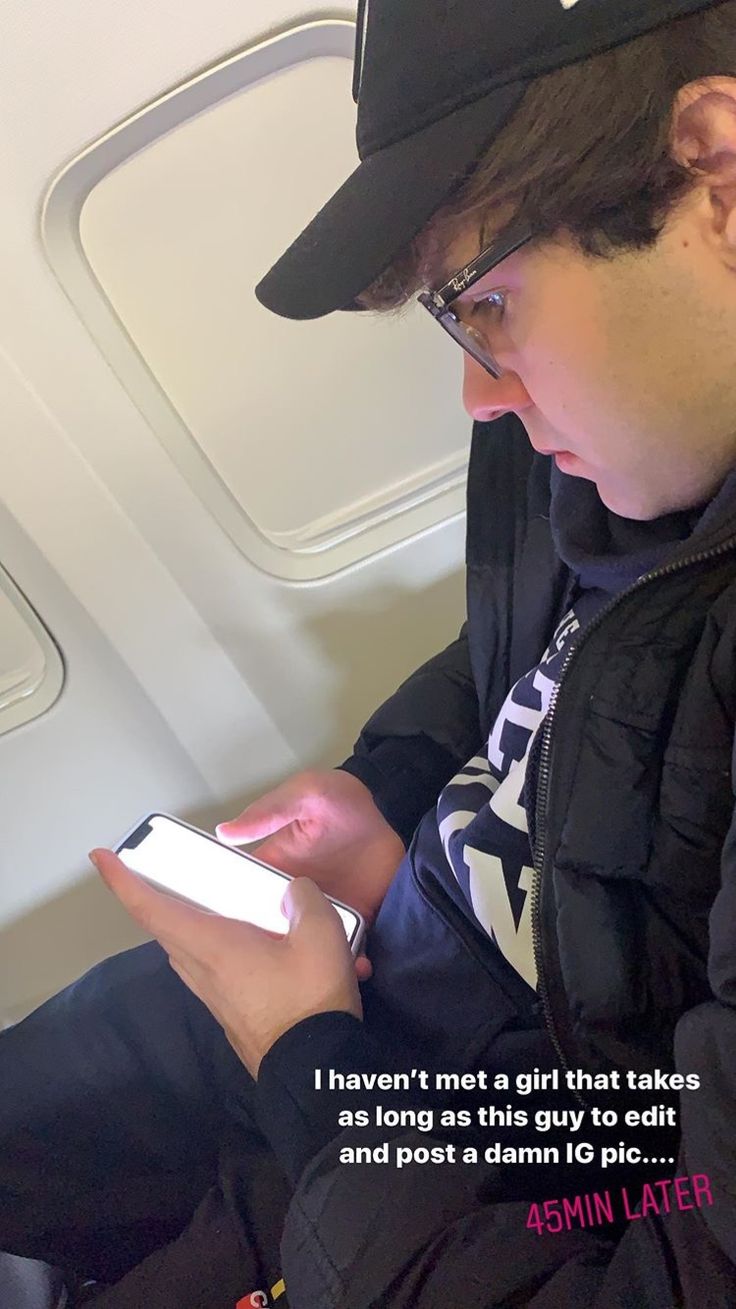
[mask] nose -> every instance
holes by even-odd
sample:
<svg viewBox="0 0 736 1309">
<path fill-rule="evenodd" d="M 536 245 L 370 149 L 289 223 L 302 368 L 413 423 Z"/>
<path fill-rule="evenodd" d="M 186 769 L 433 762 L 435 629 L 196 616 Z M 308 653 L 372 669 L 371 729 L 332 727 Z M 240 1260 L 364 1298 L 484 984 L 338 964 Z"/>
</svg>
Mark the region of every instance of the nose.
<svg viewBox="0 0 736 1309">
<path fill-rule="evenodd" d="M 477 421 L 484 422 L 492 421 L 509 411 L 520 412 L 533 402 L 518 374 L 512 371 L 507 372 L 499 379 L 495 378 L 466 352 L 464 359 L 464 373 L 462 395 L 463 405 L 470 417 Z"/>
</svg>

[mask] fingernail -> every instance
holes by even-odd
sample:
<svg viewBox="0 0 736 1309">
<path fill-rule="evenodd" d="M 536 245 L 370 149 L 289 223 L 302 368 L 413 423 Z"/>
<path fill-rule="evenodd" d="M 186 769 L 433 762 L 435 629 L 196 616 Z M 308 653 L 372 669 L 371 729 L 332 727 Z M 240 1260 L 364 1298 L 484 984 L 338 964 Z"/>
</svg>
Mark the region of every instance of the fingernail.
<svg viewBox="0 0 736 1309">
<path fill-rule="evenodd" d="M 99 864 L 96 849 L 88 853 L 88 857 L 90 861 L 95 867 L 99 872 Z"/>
</svg>

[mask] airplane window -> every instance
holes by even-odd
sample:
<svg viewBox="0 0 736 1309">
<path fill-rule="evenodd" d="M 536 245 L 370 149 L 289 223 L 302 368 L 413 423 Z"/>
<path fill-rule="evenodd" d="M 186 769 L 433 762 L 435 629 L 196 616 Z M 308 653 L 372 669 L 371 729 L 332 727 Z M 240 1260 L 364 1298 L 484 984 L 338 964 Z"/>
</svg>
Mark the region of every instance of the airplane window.
<svg viewBox="0 0 736 1309">
<path fill-rule="evenodd" d="M 234 57 L 155 103 L 89 149 L 59 176 L 45 201 L 44 236 L 51 264 L 109 359 L 185 476 L 246 556 L 271 574 L 296 580 L 322 577 L 464 512 L 464 488 L 470 427 L 459 403 L 459 359 L 419 309 L 401 318 L 337 313 L 309 324 L 281 320 L 261 307 L 252 292 L 262 275 L 357 163 L 351 83 L 354 23 L 335 19 L 309 22 Z"/>
</svg>

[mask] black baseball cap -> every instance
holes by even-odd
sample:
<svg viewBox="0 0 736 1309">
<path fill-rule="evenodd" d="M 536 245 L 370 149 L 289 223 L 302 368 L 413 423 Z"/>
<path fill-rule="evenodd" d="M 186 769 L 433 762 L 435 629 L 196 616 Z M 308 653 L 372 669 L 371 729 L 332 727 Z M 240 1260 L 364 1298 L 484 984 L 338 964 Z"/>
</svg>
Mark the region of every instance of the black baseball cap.
<svg viewBox="0 0 736 1309">
<path fill-rule="evenodd" d="M 531 80 L 624 43 L 673 20 L 710 7 L 723 0 L 359 0 L 353 94 L 357 107 L 357 147 L 362 162 L 256 287 L 258 301 L 277 314 L 292 319 L 313 319 L 339 309 L 354 308 L 354 299 L 382 273 L 468 175 L 520 103 Z"/>
</svg>

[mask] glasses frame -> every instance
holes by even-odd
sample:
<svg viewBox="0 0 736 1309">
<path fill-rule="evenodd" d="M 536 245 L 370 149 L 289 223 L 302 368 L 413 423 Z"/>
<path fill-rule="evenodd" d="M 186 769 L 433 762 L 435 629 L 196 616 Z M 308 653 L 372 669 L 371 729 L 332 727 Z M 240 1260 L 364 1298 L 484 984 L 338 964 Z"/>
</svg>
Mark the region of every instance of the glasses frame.
<svg viewBox="0 0 736 1309">
<path fill-rule="evenodd" d="M 419 294 L 418 300 L 453 339 L 496 379 L 503 376 L 504 371 L 488 352 L 484 355 L 479 347 L 475 347 L 467 329 L 452 311 L 452 304 L 457 298 L 513 253 L 534 238 L 534 232 L 527 223 L 518 223 L 508 228 L 503 235 L 481 251 L 471 263 L 461 269 L 439 288 Z"/>
</svg>

